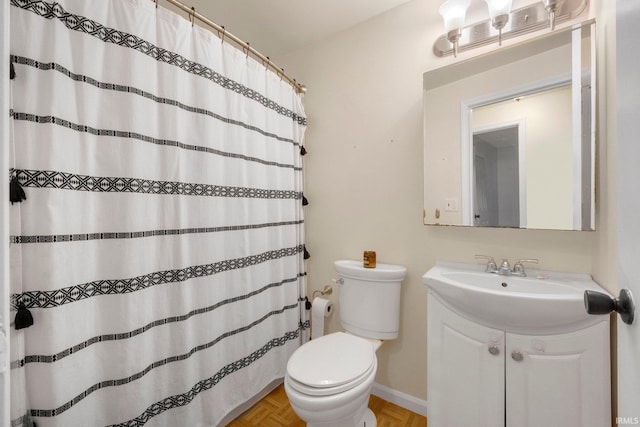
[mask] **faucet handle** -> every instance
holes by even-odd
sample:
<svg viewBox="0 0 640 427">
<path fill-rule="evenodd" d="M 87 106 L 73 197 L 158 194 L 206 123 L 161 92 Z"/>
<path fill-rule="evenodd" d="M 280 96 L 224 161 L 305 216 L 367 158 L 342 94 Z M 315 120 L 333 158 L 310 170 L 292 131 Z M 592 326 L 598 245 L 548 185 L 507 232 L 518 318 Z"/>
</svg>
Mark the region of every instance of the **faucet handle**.
<svg viewBox="0 0 640 427">
<path fill-rule="evenodd" d="M 497 265 L 493 257 L 492 256 L 484 255 L 475 255 L 474 258 L 477 259 L 486 259 L 487 261 L 485 272 L 493 273 L 497 271 Z"/>
<path fill-rule="evenodd" d="M 515 275 L 526 276 L 526 274 L 523 266 L 522 263 L 529 263 L 538 264 L 538 259 L 520 259 L 514 264 L 512 272 Z"/>
</svg>

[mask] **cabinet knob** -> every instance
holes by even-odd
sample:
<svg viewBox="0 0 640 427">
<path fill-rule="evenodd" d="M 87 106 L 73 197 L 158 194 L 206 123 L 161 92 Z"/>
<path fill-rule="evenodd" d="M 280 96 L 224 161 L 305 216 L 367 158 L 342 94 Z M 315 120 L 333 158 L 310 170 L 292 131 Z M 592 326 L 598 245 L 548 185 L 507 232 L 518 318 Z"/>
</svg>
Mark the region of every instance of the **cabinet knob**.
<svg viewBox="0 0 640 427">
<path fill-rule="evenodd" d="M 513 351 L 511 354 L 513 360 L 519 362 L 523 360 L 523 354 L 519 351 Z"/>
<path fill-rule="evenodd" d="M 498 346 L 496 345 L 491 345 L 488 349 L 489 353 L 493 355 L 498 355 L 500 352 L 500 350 Z"/>
</svg>

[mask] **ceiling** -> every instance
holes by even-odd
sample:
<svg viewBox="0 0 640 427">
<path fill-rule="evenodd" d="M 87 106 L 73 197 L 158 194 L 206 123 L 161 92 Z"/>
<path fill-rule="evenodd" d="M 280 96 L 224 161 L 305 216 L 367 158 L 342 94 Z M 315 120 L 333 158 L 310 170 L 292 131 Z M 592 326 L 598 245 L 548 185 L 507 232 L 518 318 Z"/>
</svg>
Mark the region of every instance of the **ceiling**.
<svg viewBox="0 0 640 427">
<path fill-rule="evenodd" d="M 186 6 L 195 7 L 197 12 L 207 17 L 233 34 L 245 41 L 265 55 L 274 58 L 285 53 L 330 36 L 347 29 L 411 0 L 238 0 L 181 0 Z M 160 5 L 176 10 L 167 3 L 159 0 Z M 185 17 L 184 12 L 179 13 Z M 437 0 L 438 4 L 443 0 Z"/>
</svg>

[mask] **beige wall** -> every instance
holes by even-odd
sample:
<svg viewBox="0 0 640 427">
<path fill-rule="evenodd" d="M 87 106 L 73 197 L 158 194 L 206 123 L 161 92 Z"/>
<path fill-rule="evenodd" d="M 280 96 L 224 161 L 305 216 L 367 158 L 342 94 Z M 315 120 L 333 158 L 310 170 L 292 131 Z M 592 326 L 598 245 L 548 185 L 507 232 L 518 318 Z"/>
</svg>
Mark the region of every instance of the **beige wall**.
<svg viewBox="0 0 640 427">
<path fill-rule="evenodd" d="M 426 355 L 427 290 L 420 277 L 438 260 L 473 262 L 473 254 L 488 254 L 498 258 L 534 257 L 539 259 L 541 268 L 595 273 L 606 282 L 611 276 L 613 256 L 606 251 L 614 246 L 608 231 L 612 225 L 610 201 L 599 197 L 597 232 L 574 232 L 426 226 L 422 224 L 423 190 L 422 76 L 425 71 L 452 62 L 453 58 L 437 59 L 431 53 L 432 43 L 442 30 L 440 19 L 427 0 L 414 0 L 334 37 L 277 59 L 286 70 L 309 88 L 305 101 L 309 123 L 306 136 L 307 155 L 305 159 L 306 195 L 311 203 L 306 209 L 307 247 L 312 255 L 308 262 L 309 293 L 326 285 L 334 278 L 333 261 L 339 259 L 360 259 L 364 250 L 377 250 L 379 262 L 396 263 L 408 267 L 408 276 L 403 284 L 400 338 L 383 344 L 377 355 L 380 363 L 376 382 L 426 400 Z M 599 159 L 599 185 L 607 187 L 607 159 L 605 155 Z M 337 310 L 328 324 L 329 331 L 341 330 Z M 339 306 L 339 288 L 330 298 Z M 460 60 L 472 54 L 462 53 Z"/>
</svg>

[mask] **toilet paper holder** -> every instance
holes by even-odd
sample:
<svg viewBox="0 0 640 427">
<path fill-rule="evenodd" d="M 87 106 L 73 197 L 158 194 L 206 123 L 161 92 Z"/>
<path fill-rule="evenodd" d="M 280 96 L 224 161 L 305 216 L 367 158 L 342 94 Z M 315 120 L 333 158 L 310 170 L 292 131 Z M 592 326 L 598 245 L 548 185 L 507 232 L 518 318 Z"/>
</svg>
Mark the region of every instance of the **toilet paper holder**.
<svg viewBox="0 0 640 427">
<path fill-rule="evenodd" d="M 331 295 L 333 291 L 333 289 L 331 286 L 327 285 L 321 290 L 315 290 L 312 294 L 312 299 L 314 299 L 317 295 L 318 293 L 322 295 L 322 296 Z"/>
</svg>

